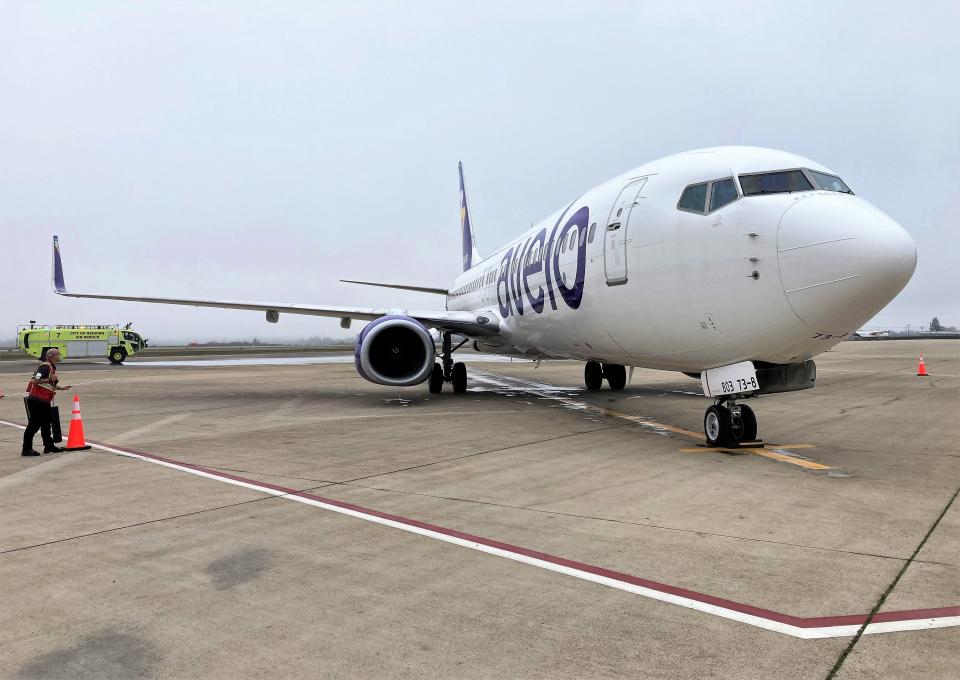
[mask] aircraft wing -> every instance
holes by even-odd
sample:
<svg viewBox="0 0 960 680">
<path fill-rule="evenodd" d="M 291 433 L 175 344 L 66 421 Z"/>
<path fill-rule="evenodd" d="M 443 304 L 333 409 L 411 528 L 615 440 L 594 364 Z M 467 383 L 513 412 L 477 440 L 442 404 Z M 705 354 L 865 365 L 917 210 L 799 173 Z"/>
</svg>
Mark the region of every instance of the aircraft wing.
<svg viewBox="0 0 960 680">
<path fill-rule="evenodd" d="M 194 299 L 69 292 L 66 288 L 58 238 L 53 236 L 53 265 L 52 280 L 53 290 L 59 295 L 69 297 L 114 300 L 176 305 L 257 311 L 264 312 L 269 316 L 273 313 L 297 314 L 368 321 L 390 314 L 401 314 L 412 317 L 427 326 L 446 331 L 451 331 L 473 337 L 488 337 L 500 333 L 497 320 L 481 313 L 441 310 L 406 310 L 390 308 L 309 305 L 281 302 L 270 302 L 206 299 Z"/>
</svg>

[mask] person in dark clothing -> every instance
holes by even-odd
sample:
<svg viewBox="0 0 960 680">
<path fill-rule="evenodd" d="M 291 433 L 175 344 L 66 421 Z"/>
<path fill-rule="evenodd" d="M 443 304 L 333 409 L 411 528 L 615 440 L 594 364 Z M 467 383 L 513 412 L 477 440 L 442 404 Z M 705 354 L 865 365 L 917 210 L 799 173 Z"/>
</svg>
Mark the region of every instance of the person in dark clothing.
<svg viewBox="0 0 960 680">
<path fill-rule="evenodd" d="M 49 349 L 44 356 L 45 360 L 34 373 L 29 384 L 26 402 L 28 414 L 28 424 L 24 433 L 22 452 L 22 456 L 37 456 L 41 454 L 33 449 L 33 438 L 39 430 L 44 446 L 44 453 L 60 452 L 65 450 L 56 446 L 51 433 L 51 409 L 56 390 L 70 389 L 70 385 L 58 386 L 59 378 L 56 372 L 56 365 L 60 359 L 60 352 L 56 349 Z"/>
</svg>

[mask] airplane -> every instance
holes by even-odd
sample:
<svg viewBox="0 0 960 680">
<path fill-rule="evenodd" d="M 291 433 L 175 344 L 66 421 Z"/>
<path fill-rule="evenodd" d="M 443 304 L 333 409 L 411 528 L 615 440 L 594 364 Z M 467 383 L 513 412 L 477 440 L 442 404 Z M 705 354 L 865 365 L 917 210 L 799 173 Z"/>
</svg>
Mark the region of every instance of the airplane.
<svg viewBox="0 0 960 680">
<path fill-rule="evenodd" d="M 886 330 L 878 330 L 860 329 L 851 334 L 851 337 L 855 337 L 861 339 L 871 340 L 886 339 L 890 338 L 890 332 Z"/>
<path fill-rule="evenodd" d="M 855 193 L 830 168 L 801 156 L 768 148 L 729 146 L 687 151 L 647 163 L 588 190 L 484 259 L 478 252 L 460 163 L 460 219 L 462 271 L 448 288 L 348 280 L 352 283 L 443 295 L 444 308 L 421 310 L 75 293 L 66 290 L 58 240 L 53 236 L 53 289 L 63 296 L 260 311 L 274 324 L 281 313 L 340 318 L 345 329 L 353 319 L 369 322 L 357 336 L 355 370 L 368 382 L 399 387 L 427 383 L 430 393 L 439 393 L 448 382 L 456 394 L 467 389 L 466 364 L 454 361 L 454 353 L 467 343 L 476 351 L 541 359 L 582 360 L 586 390 L 623 390 L 634 367 L 676 371 L 700 379 L 704 394 L 714 400 L 704 414 L 705 440 L 709 446 L 735 446 L 757 440 L 757 418 L 745 401 L 756 396 L 813 388 L 817 380 L 814 357 L 838 344 L 891 301 L 913 276 L 917 256 L 914 241 L 896 221 Z"/>
</svg>

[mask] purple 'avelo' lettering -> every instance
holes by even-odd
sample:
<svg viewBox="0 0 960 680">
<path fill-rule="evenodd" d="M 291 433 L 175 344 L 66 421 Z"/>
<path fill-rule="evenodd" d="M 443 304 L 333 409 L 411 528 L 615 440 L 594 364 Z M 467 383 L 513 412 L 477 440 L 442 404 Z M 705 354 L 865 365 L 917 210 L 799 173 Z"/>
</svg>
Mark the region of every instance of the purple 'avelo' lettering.
<svg viewBox="0 0 960 680">
<path fill-rule="evenodd" d="M 574 201 L 565 208 L 558 218 L 553 228 L 545 246 L 544 269 L 545 277 L 551 306 L 553 310 L 557 310 L 552 280 L 552 268 L 551 263 L 556 241 L 555 236 L 558 228 L 563 218 L 576 201 Z"/>
<path fill-rule="evenodd" d="M 538 292 L 536 296 L 532 295 L 527 278 L 540 272 L 543 268 L 543 248 L 546 237 L 546 229 L 541 229 L 539 233 L 534 237 L 530 243 L 530 250 L 533 250 L 537 255 L 530 263 L 523 266 L 522 280 L 525 293 L 533 311 L 538 314 L 542 313 L 544 306 L 544 292 L 542 286 L 538 286 Z"/>
<path fill-rule="evenodd" d="M 554 287 L 554 280 L 564 302 L 572 309 L 578 309 L 582 301 L 584 284 L 587 246 L 585 235 L 589 218 L 589 209 L 586 205 L 580 209 L 560 228 L 561 223 L 575 201 L 563 211 L 547 237 L 547 228 L 542 229 L 523 244 L 518 244 L 508 249 L 501 260 L 496 286 L 498 304 L 501 317 L 505 319 L 515 312 L 522 316 L 524 312 L 523 298 L 526 297 L 532 310 L 538 314 L 543 313 L 548 295 L 552 309 L 557 310 Z M 562 242 L 576 228 L 578 245 L 576 273 L 573 286 L 568 288 L 563 280 L 559 262 L 560 250 L 555 244 Z M 531 291 L 529 278 L 543 271 L 546 287 L 546 295 L 543 286 L 537 286 L 536 295 Z M 533 250 L 539 255 L 527 264 L 526 261 Z"/>
<path fill-rule="evenodd" d="M 504 255 L 501 262 L 497 282 L 497 294 L 500 316 L 505 319 L 510 316 L 511 312 L 510 277 L 510 270 L 512 262 L 513 248 L 510 248 Z M 503 292 L 501 295 L 501 284 L 503 287 Z"/>
<path fill-rule="evenodd" d="M 577 229 L 577 243 L 578 241 L 575 281 L 572 287 L 568 288 L 563 281 L 559 262 L 560 250 L 555 250 L 552 260 L 557 289 L 570 309 L 578 309 L 582 301 L 586 258 L 586 239 L 584 235 L 589 219 L 589 208 L 585 205 L 573 215 L 562 228 L 558 237 L 558 242 L 563 242 L 572 229 Z"/>
<path fill-rule="evenodd" d="M 524 314 L 523 297 L 523 291 L 521 285 L 521 280 L 524 266 L 524 262 L 527 256 L 527 249 L 530 243 L 530 238 L 522 247 L 518 247 L 515 256 L 514 268 L 512 272 L 511 281 L 513 302 L 518 314 L 522 316 Z"/>
</svg>

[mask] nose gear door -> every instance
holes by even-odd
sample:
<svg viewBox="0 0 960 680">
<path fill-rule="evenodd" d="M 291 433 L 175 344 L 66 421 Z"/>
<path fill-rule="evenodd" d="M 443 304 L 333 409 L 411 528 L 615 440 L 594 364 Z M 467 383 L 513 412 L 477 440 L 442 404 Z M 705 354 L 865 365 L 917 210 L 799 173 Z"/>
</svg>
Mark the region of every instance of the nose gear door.
<svg viewBox="0 0 960 680">
<path fill-rule="evenodd" d="M 628 279 L 627 260 L 628 229 L 631 211 L 639 199 L 639 195 L 646 183 L 647 178 L 642 178 L 632 181 L 622 190 L 614 203 L 604 231 L 604 263 L 607 286 L 626 284 Z"/>
</svg>

